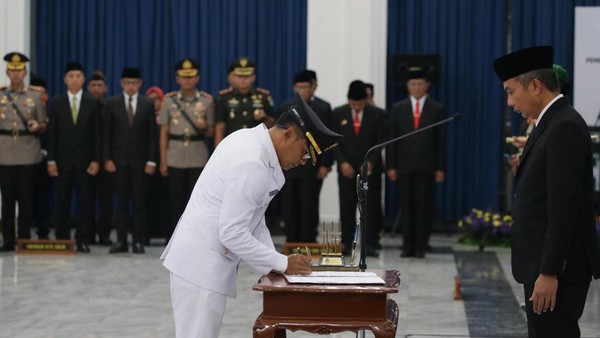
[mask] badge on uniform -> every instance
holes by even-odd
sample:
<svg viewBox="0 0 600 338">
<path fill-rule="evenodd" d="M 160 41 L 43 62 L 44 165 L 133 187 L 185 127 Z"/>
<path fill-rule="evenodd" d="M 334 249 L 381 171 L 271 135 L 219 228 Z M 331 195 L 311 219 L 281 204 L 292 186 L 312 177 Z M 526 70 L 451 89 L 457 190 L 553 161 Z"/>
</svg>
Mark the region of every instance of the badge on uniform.
<svg viewBox="0 0 600 338">
<path fill-rule="evenodd" d="M 341 119 L 340 125 L 345 126 L 347 123 L 348 125 L 348 123 L 347 119 L 343 119 L 342 121 Z"/>
</svg>

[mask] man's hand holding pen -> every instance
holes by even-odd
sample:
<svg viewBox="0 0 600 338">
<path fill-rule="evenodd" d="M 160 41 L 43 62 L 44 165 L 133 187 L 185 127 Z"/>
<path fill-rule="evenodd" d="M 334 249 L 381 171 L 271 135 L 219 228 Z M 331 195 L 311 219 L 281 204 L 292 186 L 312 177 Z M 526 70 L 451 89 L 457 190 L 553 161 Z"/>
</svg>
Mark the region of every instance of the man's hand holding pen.
<svg viewBox="0 0 600 338">
<path fill-rule="evenodd" d="M 284 274 L 294 275 L 296 274 L 307 275 L 311 274 L 312 270 L 311 269 L 312 261 L 308 255 L 304 255 L 299 252 L 288 256 L 288 267 Z"/>
</svg>

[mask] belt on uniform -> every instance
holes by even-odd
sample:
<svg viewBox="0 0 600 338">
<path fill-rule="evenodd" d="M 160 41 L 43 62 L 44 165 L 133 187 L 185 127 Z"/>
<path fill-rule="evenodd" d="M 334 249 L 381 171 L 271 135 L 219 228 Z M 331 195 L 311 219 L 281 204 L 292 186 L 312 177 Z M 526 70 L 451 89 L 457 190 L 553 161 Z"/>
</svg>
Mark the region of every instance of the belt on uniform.
<svg viewBox="0 0 600 338">
<path fill-rule="evenodd" d="M 8 135 L 14 137 L 12 138 L 17 138 L 20 136 L 33 135 L 35 134 L 26 129 L 13 129 L 11 130 L 0 130 L 0 135 Z"/>
<path fill-rule="evenodd" d="M 197 135 L 199 134 L 191 135 L 181 135 L 169 134 L 169 140 L 186 141 L 200 141 L 204 140 L 204 135 Z"/>
</svg>

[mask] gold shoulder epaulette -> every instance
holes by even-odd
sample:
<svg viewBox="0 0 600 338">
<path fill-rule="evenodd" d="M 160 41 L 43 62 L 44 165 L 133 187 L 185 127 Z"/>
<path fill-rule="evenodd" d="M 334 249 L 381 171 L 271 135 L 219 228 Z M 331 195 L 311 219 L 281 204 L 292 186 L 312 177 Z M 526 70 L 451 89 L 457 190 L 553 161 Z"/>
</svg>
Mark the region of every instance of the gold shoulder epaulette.
<svg viewBox="0 0 600 338">
<path fill-rule="evenodd" d="M 170 98 L 177 95 L 177 91 L 174 91 L 170 92 L 166 94 L 165 95 L 166 98 Z"/>
<path fill-rule="evenodd" d="M 229 94 L 233 91 L 233 88 L 232 87 L 228 87 L 230 88 L 223 89 L 219 91 L 219 95 L 222 96 Z"/>
<path fill-rule="evenodd" d="M 270 91 L 266 89 L 257 87 L 256 90 L 259 93 L 265 95 L 270 95 Z"/>
<path fill-rule="evenodd" d="M 213 95 L 210 94 L 204 91 L 200 91 L 200 95 L 211 100 L 213 99 Z"/>
</svg>

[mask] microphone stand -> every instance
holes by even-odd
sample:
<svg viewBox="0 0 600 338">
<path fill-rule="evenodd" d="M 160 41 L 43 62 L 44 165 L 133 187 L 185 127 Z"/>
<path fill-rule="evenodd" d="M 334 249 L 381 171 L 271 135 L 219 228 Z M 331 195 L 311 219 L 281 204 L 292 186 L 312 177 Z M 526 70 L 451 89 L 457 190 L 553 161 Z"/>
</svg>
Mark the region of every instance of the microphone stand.
<svg viewBox="0 0 600 338">
<path fill-rule="evenodd" d="M 459 114 L 455 114 L 450 117 L 397 137 L 371 147 L 365 154 L 363 163 L 360 172 L 357 176 L 357 187 L 358 201 L 359 219 L 360 241 L 360 251 L 359 270 L 364 271 L 367 269 L 366 258 L 366 230 L 367 208 L 368 174 L 368 157 L 373 151 L 378 150 L 390 144 L 419 133 L 447 123 L 451 121 L 460 119 L 461 115 Z"/>
</svg>

